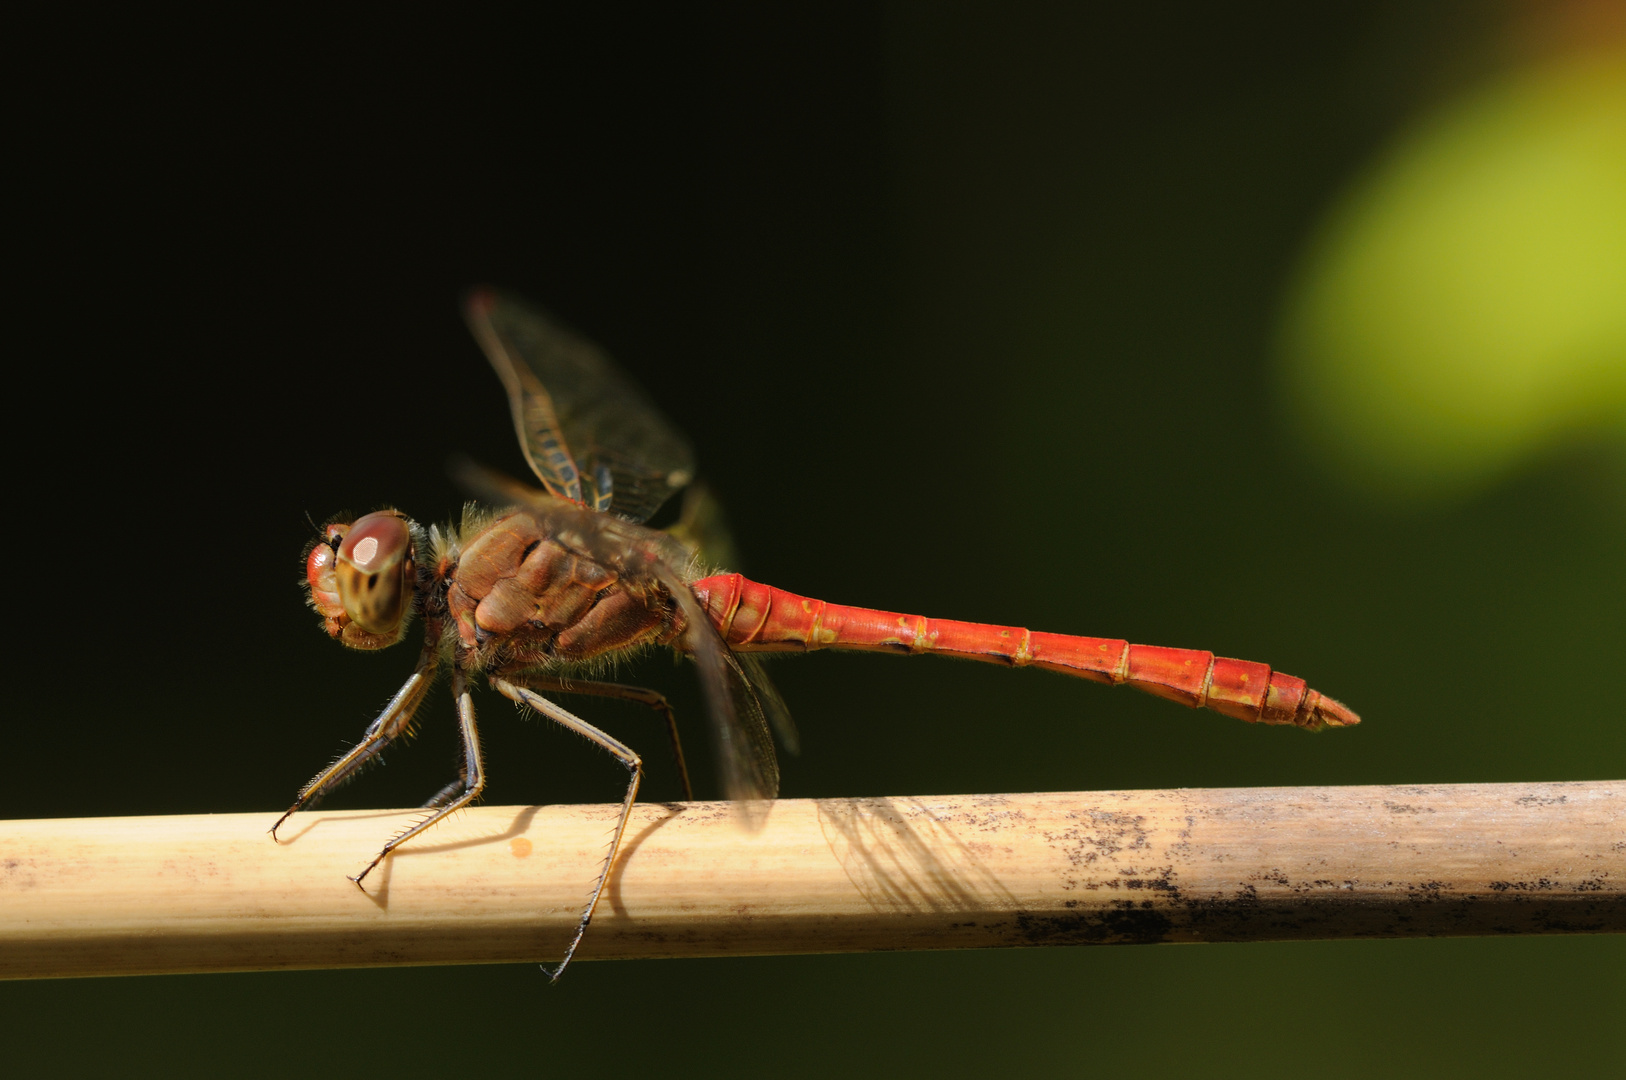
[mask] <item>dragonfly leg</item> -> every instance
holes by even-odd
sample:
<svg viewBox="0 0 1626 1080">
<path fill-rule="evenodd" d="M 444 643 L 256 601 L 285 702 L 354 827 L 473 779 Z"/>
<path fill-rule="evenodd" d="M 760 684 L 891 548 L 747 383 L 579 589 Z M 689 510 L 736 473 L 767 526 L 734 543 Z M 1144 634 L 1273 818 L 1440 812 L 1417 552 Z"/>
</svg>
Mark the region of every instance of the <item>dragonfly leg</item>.
<svg viewBox="0 0 1626 1080">
<path fill-rule="evenodd" d="M 466 766 L 460 766 L 458 772 L 458 778 L 445 786 L 433 796 L 420 805 L 420 809 L 433 809 L 444 805 L 451 800 L 461 795 L 468 785 L 467 778 L 468 774 Z"/>
<path fill-rule="evenodd" d="M 684 801 L 693 801 L 693 792 L 674 712 L 665 696 L 648 688 L 608 682 L 568 680 L 537 673 L 528 672 L 503 676 L 511 684 L 539 691 L 607 697 L 644 704 L 660 714 L 666 723 L 672 754 L 679 773 Z"/>
<path fill-rule="evenodd" d="M 393 837 L 360 873 L 350 879 L 360 887 L 365 877 L 401 844 L 423 832 L 445 817 L 478 798 L 485 784 L 481 751 L 473 704 L 463 672 L 454 670 L 452 689 L 457 708 L 464 758 L 459 781 L 435 796 L 426 806 L 435 812 Z"/>
<path fill-rule="evenodd" d="M 630 817 L 642 776 L 641 760 L 638 754 L 615 738 L 560 707 L 534 691 L 501 678 L 493 678 L 490 683 L 496 690 L 517 703 L 530 707 L 600 746 L 621 761 L 628 771 L 629 779 L 620 814 L 613 832 L 605 859 L 575 933 L 560 962 L 550 973 L 550 978 L 557 980 L 572 958 L 584 935 L 606 884 Z"/>
<path fill-rule="evenodd" d="M 293 804 L 273 825 L 270 832 L 274 841 L 278 829 L 296 812 L 314 807 L 324 797 L 353 776 L 408 729 L 432 682 L 434 668 L 420 663 L 419 667 L 369 726 L 360 742 L 302 788 Z"/>
</svg>

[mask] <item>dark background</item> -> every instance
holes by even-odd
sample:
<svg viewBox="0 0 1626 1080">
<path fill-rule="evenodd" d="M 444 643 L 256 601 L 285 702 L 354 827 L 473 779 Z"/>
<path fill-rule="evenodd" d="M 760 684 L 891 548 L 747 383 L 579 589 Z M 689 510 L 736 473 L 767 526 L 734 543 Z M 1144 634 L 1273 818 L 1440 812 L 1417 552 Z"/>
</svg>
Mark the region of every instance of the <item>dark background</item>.
<svg viewBox="0 0 1626 1080">
<path fill-rule="evenodd" d="M 804 754 L 785 763 L 784 794 L 801 797 L 1029 790 L 1619 778 L 1626 755 L 1620 700 L 1626 521 L 1607 471 L 1584 452 L 1539 462 L 1487 492 L 1401 510 L 1360 499 L 1320 473 L 1290 437 L 1270 356 L 1283 286 L 1320 214 L 1407 119 L 1507 61 L 1503 4 L 1288 3 L 1108 5 L 712 5 L 660 12 L 412 13 L 163 22 L 148 14 L 41 26 L 12 161 L 18 310 L 10 385 L 18 690 L 4 710 L 4 817 L 277 811 L 406 677 L 410 654 L 350 655 L 322 639 L 297 587 L 307 520 L 391 503 L 427 521 L 452 517 L 463 498 L 443 469 L 454 450 L 519 471 L 501 393 L 456 314 L 461 289 L 488 280 L 537 299 L 607 346 L 693 438 L 755 578 L 835 601 L 1189 647 L 1269 662 L 1354 705 L 1366 725 L 1320 736 L 1250 726 L 1089 683 L 942 661 L 823 655 L 773 665 L 802 729 Z M 1178 947 L 578 964 L 554 987 L 532 965 L 0 984 L 4 1059 L 31 1072 L 283 1075 L 299 1070 L 747 1074 L 1173 1069 L 1214 1075 L 1508 1075 L 1560 1063 L 1576 1073 L 1619 1058 L 1626 952 L 1621 937 Z M 493 804 L 613 800 L 619 767 L 573 738 L 524 720 L 490 694 L 481 697 Z M 452 775 L 452 724 L 440 722 L 329 805 L 413 806 Z M 651 799 L 676 795 L 657 727 L 638 709 L 603 703 L 589 714 L 647 753 Z M 669 690 L 698 741 L 699 707 L 687 673 L 655 657 L 635 677 Z"/>
</svg>

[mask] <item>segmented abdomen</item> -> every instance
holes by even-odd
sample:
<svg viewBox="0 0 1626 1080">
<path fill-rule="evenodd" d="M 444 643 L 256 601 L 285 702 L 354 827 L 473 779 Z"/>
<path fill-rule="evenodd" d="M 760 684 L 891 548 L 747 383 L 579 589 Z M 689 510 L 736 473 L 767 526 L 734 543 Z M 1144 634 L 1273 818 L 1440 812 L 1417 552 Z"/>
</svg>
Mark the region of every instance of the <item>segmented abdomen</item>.
<svg viewBox="0 0 1626 1080">
<path fill-rule="evenodd" d="M 743 651 L 801 651 L 824 648 L 939 654 L 1021 666 L 1034 666 L 1109 684 L 1123 684 L 1193 707 L 1205 707 L 1251 723 L 1285 724 L 1314 729 L 1359 724 L 1359 717 L 1344 705 L 1309 688 L 1302 679 L 1274 671 L 1265 664 L 1215 656 L 1211 652 L 1131 644 L 1127 641 L 1035 632 L 1022 628 L 953 621 L 827 603 L 754 582 L 738 574 L 722 574 L 696 582 L 692 587 L 730 647 Z"/>
</svg>

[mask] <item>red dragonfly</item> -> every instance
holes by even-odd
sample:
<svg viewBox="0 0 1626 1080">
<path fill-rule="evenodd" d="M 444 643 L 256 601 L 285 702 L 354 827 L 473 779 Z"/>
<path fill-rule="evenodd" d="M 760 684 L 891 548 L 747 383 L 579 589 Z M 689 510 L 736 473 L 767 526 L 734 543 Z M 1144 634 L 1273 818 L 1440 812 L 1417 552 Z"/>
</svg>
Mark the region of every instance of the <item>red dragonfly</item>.
<svg viewBox="0 0 1626 1080">
<path fill-rule="evenodd" d="M 412 674 L 351 749 L 307 784 L 271 833 L 297 811 L 310 808 L 408 731 L 438 672 L 448 667 L 465 757 L 457 778 L 423 805 L 432 812 L 394 837 L 353 880 L 358 884 L 397 847 L 480 796 L 486 780 L 469 683 L 479 676 L 498 692 L 595 742 L 626 766 L 629 780 L 602 868 L 554 978 L 567 966 L 588 927 L 622 838 L 644 772 L 637 752 L 559 705 L 548 694 L 596 695 L 640 702 L 665 715 L 686 798 L 693 797 L 671 708 L 657 692 L 598 679 L 610 662 L 644 646 L 666 645 L 693 659 L 701 681 L 725 792 L 751 823 L 779 788 L 773 735 L 794 746 L 789 713 L 751 653 L 829 648 L 943 655 L 1056 671 L 1099 682 L 1128 685 L 1191 707 L 1203 706 L 1244 721 L 1321 729 L 1360 723 L 1350 709 L 1268 666 L 1199 652 L 828 604 L 706 567 L 707 552 L 721 551 L 716 511 L 696 484 L 691 446 L 631 381 L 598 349 L 516 298 L 480 289 L 464 303 L 467 320 L 506 388 L 522 450 L 544 491 L 472 467 L 465 478 L 498 510 L 469 508 L 458 526 L 424 528 L 394 508 L 328 526 L 306 554 L 306 588 L 328 634 L 350 648 L 374 651 L 397 643 L 414 616 L 424 623 L 423 643 Z M 686 492 L 679 522 L 663 531 L 642 524 L 680 490 Z"/>
</svg>

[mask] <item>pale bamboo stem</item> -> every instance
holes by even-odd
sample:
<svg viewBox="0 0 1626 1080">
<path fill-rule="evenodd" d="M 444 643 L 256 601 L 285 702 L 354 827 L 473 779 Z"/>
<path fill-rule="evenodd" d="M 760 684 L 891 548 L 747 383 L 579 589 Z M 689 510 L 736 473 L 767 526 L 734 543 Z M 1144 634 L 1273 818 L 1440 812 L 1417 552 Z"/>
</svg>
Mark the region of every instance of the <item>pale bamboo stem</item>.
<svg viewBox="0 0 1626 1080">
<path fill-rule="evenodd" d="M 1183 790 L 778 801 L 760 831 L 745 832 L 725 803 L 640 804 L 580 956 L 584 959 L 1086 944 L 1626 931 L 1626 781 L 1433 786 Z M 0 978 L 551 960 L 569 939 L 596 873 L 618 806 L 471 808 L 403 848 L 373 873 L 365 895 L 347 880 L 411 816 L 410 812 L 310 812 L 290 820 L 278 845 L 265 834 L 275 814 L 0 821 Z"/>
</svg>

